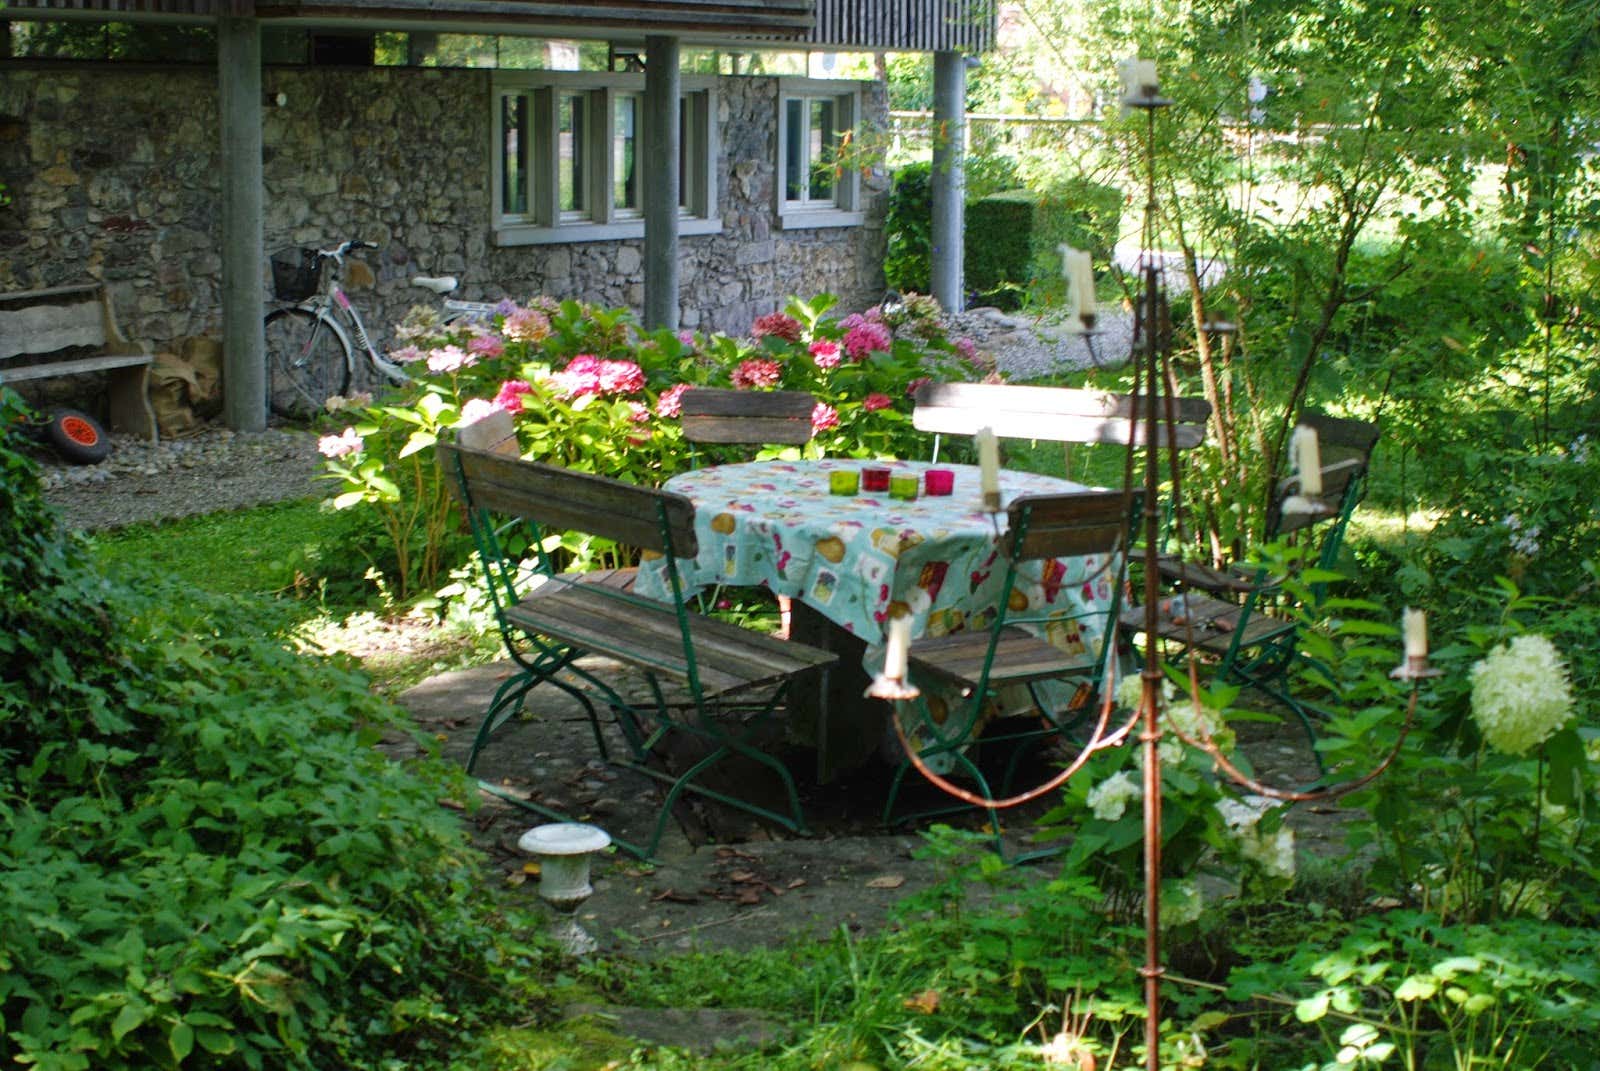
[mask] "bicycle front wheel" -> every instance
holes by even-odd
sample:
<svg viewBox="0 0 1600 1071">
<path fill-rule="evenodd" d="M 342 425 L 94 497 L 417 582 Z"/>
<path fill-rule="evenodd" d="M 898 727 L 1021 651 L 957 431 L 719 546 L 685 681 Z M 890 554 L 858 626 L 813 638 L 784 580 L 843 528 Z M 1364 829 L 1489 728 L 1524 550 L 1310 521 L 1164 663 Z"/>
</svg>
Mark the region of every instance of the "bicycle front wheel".
<svg viewBox="0 0 1600 1071">
<path fill-rule="evenodd" d="M 348 390 L 352 372 L 352 355 L 343 338 L 328 324 L 303 308 L 277 309 L 267 316 L 264 326 L 268 403 L 273 413 L 288 419 L 304 420 L 322 411 L 329 397 L 343 394 Z"/>
</svg>

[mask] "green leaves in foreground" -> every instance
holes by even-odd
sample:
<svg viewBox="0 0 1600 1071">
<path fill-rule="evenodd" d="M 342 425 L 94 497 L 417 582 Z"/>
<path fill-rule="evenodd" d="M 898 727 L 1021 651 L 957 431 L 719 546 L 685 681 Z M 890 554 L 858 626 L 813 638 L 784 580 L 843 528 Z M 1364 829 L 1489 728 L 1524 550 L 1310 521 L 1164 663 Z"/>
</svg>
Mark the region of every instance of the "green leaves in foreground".
<svg viewBox="0 0 1600 1071">
<path fill-rule="evenodd" d="M 458 787 L 431 765 L 401 766 L 372 749 L 381 729 L 395 729 L 391 710 L 369 695 L 364 677 L 315 653 L 296 649 L 275 629 L 282 619 L 251 600 L 217 598 L 179 587 L 125 588 L 95 576 L 73 543 L 56 537 L 23 472 L 10 500 L 22 506 L 0 561 L 0 633 L 21 657 L 0 658 L 0 910 L 0 1062 L 58 1070 L 183 1067 L 420 1066 L 449 1049 L 441 1035 L 463 1033 L 488 994 L 509 986 L 531 956 L 486 903 L 470 848 L 455 818 L 436 803 Z"/>
</svg>

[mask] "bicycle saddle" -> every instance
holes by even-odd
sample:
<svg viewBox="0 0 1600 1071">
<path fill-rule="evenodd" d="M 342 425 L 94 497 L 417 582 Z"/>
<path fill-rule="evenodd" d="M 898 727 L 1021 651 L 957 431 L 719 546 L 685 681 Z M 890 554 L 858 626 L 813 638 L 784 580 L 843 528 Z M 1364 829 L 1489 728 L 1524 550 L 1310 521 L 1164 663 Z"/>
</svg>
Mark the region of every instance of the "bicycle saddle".
<svg viewBox="0 0 1600 1071">
<path fill-rule="evenodd" d="M 418 287 L 427 289 L 441 295 L 454 291 L 459 283 L 455 276 L 435 277 L 417 276 L 412 279 L 412 284 Z"/>
</svg>

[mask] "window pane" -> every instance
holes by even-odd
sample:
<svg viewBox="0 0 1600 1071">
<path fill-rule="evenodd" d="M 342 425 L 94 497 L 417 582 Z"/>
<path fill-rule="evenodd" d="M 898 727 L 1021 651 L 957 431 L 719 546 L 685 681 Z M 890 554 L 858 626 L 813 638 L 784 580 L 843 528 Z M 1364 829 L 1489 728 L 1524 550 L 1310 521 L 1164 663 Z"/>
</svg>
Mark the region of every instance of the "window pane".
<svg viewBox="0 0 1600 1071">
<path fill-rule="evenodd" d="M 806 149 L 808 144 L 806 124 L 805 100 L 797 99 L 785 100 L 785 172 L 783 177 L 786 200 L 801 200 L 805 196 L 806 186 L 804 179 L 807 167 Z"/>
<path fill-rule="evenodd" d="M 529 111 L 528 98 L 518 95 L 502 96 L 502 118 L 503 142 L 501 152 L 502 213 L 520 215 L 527 213 L 529 136 L 528 129 Z"/>
<path fill-rule="evenodd" d="M 637 167 L 637 118 L 639 99 L 629 94 L 614 98 L 612 149 L 613 157 L 613 185 L 612 204 L 616 209 L 639 210 L 639 181 Z"/>
<path fill-rule="evenodd" d="M 831 99 L 815 99 L 810 102 L 809 142 L 810 178 L 808 197 L 813 200 L 832 200 L 834 191 L 834 166 L 837 154 L 837 135 L 835 119 L 835 102 Z"/>
<path fill-rule="evenodd" d="M 694 170 L 690 162 L 699 157 L 699 148 L 693 138 L 692 110 L 694 98 L 686 96 L 680 99 L 679 114 L 679 207 L 681 213 L 692 213 L 696 192 L 693 187 Z"/>
<path fill-rule="evenodd" d="M 576 215 L 586 214 L 587 206 L 585 191 L 587 179 L 586 172 L 585 143 L 587 130 L 585 97 L 581 94 L 562 94 L 559 99 L 557 132 L 559 208 L 561 212 Z"/>
</svg>

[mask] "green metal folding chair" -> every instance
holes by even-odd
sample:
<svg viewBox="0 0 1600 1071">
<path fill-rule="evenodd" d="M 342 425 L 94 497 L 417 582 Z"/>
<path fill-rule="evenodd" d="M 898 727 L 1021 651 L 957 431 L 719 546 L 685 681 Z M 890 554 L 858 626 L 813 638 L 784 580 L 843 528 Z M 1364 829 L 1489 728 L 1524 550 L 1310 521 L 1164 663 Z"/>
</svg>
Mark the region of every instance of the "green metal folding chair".
<svg viewBox="0 0 1600 1071">
<path fill-rule="evenodd" d="M 796 789 L 786 766 L 760 749 L 756 734 L 778 709 L 789 683 L 801 675 L 826 672 L 838 656 L 693 613 L 686 605 L 675 561 L 697 553 L 693 505 L 682 496 L 442 442 L 437 448 L 447 481 L 463 505 L 485 574 L 506 651 L 518 669 L 495 692 L 475 739 L 466 765 L 470 774 L 493 734 L 521 712 L 529 692 L 546 683 L 573 697 L 586 713 L 600 758 L 653 778 L 668 787 L 653 832 L 643 846 L 612 838 L 628 852 L 647 859 L 655 853 L 678 798 L 690 791 L 799 832 L 805 831 Z M 632 592 L 633 570 L 575 573 L 561 571 L 547 536 L 565 531 L 585 532 L 664 557 L 671 602 L 648 599 Z M 712 768 L 735 757 L 754 763 L 781 787 L 786 809 L 778 811 L 713 787 L 704 778 Z M 601 655 L 642 671 L 650 695 L 644 702 L 631 699 L 579 661 L 586 655 Z M 706 751 L 679 774 L 661 766 L 666 747 L 679 739 Z M 628 750 L 626 758 L 612 756 L 594 698 L 610 709 Z M 564 822 L 566 814 L 483 786 L 529 810 Z M 675 685 L 688 698 L 669 702 L 663 683 Z M 521 567 L 525 555 L 537 564 L 531 574 Z M 733 705 L 743 717 L 721 717 Z"/>
<path fill-rule="evenodd" d="M 1175 556 L 1163 556 L 1157 563 L 1169 587 L 1158 608 L 1156 634 L 1145 642 L 1161 642 L 1192 657 L 1199 655 L 1216 663 L 1215 679 L 1252 687 L 1282 703 L 1295 714 L 1314 746 L 1316 738 L 1311 706 L 1293 694 L 1289 676 L 1301 657 L 1299 648 L 1300 622 L 1284 601 L 1284 577 L 1273 575 L 1268 566 L 1243 564 L 1214 569 L 1187 562 Z M 1308 412 L 1301 422 L 1317 428 L 1325 457 L 1343 459 L 1321 466 L 1323 490 L 1310 513 L 1284 509 L 1298 494 L 1297 486 L 1286 481 L 1275 497 L 1267 518 L 1265 542 L 1298 541 L 1308 546 L 1303 566 L 1330 573 L 1336 567 L 1349 521 L 1364 493 L 1368 459 L 1379 434 L 1376 425 Z M 1119 618 L 1124 633 L 1146 634 L 1147 622 L 1143 605 L 1130 605 Z M 1300 608 L 1314 613 L 1326 595 L 1326 584 L 1319 580 L 1309 585 L 1310 605 Z"/>
<path fill-rule="evenodd" d="M 1107 491 L 1018 498 L 1010 505 L 1001 550 L 1006 569 L 989 627 L 913 642 L 909 659 L 912 678 L 924 692 L 916 699 L 897 703 L 897 717 L 912 728 L 905 736 L 913 751 L 896 768 L 883 816 L 888 825 L 965 810 L 950 806 L 896 817 L 902 783 L 911 769 L 939 766 L 973 785 L 980 807 L 1006 795 L 1027 741 L 1057 736 L 1095 706 L 1115 657 L 1115 630 L 1126 564 L 1125 548 L 1131 519 L 1141 509 L 1142 495 Z M 1099 559 L 1097 576 L 1108 580 L 1108 601 L 1066 612 L 1060 604 L 1020 606 L 1024 599 L 1015 599 L 1019 569 L 1026 563 L 1089 556 Z M 1036 725 L 1019 731 L 984 731 L 1003 690 L 1022 688 L 1033 702 Z M 974 747 L 1004 744 L 1011 752 L 996 793 L 974 757 Z M 991 806 L 990 823 L 997 849 L 1005 855 L 998 818 Z M 954 693 L 963 699 L 948 707 L 941 697 Z"/>
</svg>

